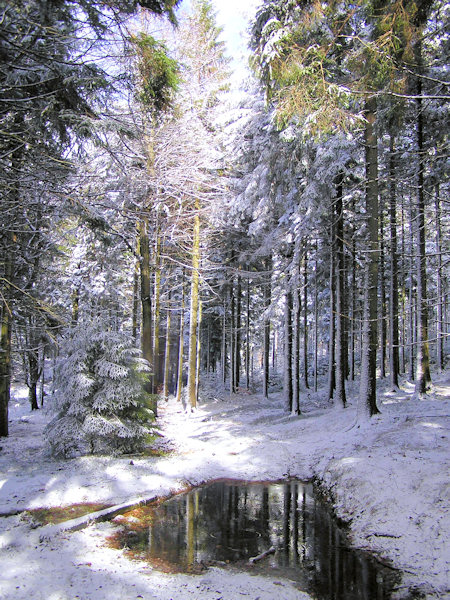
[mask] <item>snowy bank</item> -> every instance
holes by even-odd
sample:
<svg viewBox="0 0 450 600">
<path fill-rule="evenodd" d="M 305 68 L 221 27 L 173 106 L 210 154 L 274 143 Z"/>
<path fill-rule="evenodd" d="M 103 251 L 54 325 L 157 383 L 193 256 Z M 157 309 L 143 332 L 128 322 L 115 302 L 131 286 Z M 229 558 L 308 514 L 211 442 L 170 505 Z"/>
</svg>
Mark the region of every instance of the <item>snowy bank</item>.
<svg viewBox="0 0 450 600">
<path fill-rule="evenodd" d="M 243 392 L 232 397 L 209 391 L 196 413 L 188 414 L 172 399 L 161 407 L 162 445 L 171 452 L 162 457 L 84 457 L 61 462 L 46 457 L 42 450 L 42 430 L 49 417 L 43 409 L 30 414 L 26 399 L 17 394 L 11 406 L 10 437 L 0 441 L 0 514 L 0 523 L 1 599 L 32 599 L 42 600 L 127 598 L 166 599 L 174 598 L 223 599 L 235 600 L 239 596 L 257 599 L 308 599 L 289 582 L 213 568 L 201 575 L 163 574 L 140 562 L 129 560 L 123 552 L 106 547 L 103 541 L 114 527 L 111 523 L 92 524 L 78 531 L 68 531 L 63 527 L 38 527 L 20 512 L 26 509 L 94 502 L 116 505 L 173 493 L 188 486 L 223 477 L 250 480 L 277 480 L 291 476 L 306 480 L 315 477 L 332 500 L 338 516 L 349 522 L 352 543 L 375 552 L 381 561 L 402 569 L 405 575 L 397 595 L 404 598 L 413 587 L 429 598 L 449 598 L 449 559 L 447 545 L 450 534 L 448 510 L 448 422 L 450 391 L 450 379 L 442 377 L 426 400 L 415 400 L 407 383 L 399 393 L 380 392 L 382 415 L 358 425 L 354 403 L 348 409 L 326 408 L 319 394 L 303 393 L 303 413 L 299 418 L 283 414 L 281 399 L 275 395 L 268 400 Z"/>
</svg>

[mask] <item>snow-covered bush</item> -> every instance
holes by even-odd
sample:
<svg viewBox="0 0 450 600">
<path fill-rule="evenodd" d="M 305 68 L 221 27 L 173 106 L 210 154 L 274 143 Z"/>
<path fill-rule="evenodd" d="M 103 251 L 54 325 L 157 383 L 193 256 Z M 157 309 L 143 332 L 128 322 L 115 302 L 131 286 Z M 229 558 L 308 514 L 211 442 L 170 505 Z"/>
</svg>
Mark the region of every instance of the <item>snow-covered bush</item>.
<svg viewBox="0 0 450 600">
<path fill-rule="evenodd" d="M 143 386 L 148 365 L 139 356 L 139 351 L 131 347 L 123 334 L 102 330 L 101 325 L 83 325 L 74 329 L 62 345 L 54 376 L 54 408 L 56 415 L 46 428 L 46 438 L 52 455 L 66 457 L 90 453 L 107 453 L 118 454 L 139 451 L 150 438 L 153 413 L 148 407 L 150 399 Z"/>
</svg>

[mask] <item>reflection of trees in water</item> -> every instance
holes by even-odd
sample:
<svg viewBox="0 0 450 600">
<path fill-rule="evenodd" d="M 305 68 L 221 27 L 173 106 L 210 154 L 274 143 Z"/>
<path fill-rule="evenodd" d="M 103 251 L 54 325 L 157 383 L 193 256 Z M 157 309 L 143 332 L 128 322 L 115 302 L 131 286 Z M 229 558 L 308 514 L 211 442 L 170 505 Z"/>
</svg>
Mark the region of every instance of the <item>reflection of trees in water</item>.
<svg viewBox="0 0 450 600">
<path fill-rule="evenodd" d="M 169 500 L 156 509 L 153 523 L 148 536 L 149 545 L 147 551 L 150 556 L 190 571 L 197 563 L 215 561 L 233 562 L 245 561 L 266 551 L 273 545 L 277 548 L 276 554 L 264 558 L 264 567 L 276 567 L 291 578 L 311 581 L 320 598 L 337 600 L 370 599 L 384 600 L 389 596 L 384 590 L 383 577 L 364 556 L 347 550 L 344 537 L 323 505 L 315 499 L 310 485 L 293 481 L 280 484 L 250 484 L 216 483 Z"/>
</svg>

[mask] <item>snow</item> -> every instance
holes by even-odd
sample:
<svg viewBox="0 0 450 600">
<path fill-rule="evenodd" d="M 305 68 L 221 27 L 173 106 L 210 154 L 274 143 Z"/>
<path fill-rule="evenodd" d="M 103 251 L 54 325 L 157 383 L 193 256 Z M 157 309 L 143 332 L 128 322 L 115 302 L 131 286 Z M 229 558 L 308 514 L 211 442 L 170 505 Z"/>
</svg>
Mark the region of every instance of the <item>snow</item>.
<svg viewBox="0 0 450 600">
<path fill-rule="evenodd" d="M 115 598 L 233 600 L 237 598 L 305 600 L 310 596 L 295 589 L 291 582 L 213 567 L 201 575 L 163 574 L 141 562 L 128 559 L 124 552 L 107 547 L 104 542 L 115 526 L 109 522 L 95 522 L 85 517 L 57 526 L 37 527 L 20 512 L 29 508 L 58 506 L 90 501 L 118 505 L 170 494 L 188 486 L 223 477 L 250 480 L 276 480 L 290 476 L 305 479 L 316 478 L 331 497 L 338 516 L 350 522 L 350 536 L 355 546 L 367 548 L 405 572 L 398 598 L 415 586 L 428 598 L 449 598 L 449 587 L 448 440 L 450 381 L 448 374 L 434 381 L 434 390 L 424 399 L 415 399 L 413 386 L 403 381 L 401 392 L 393 393 L 383 384 L 378 396 L 382 414 L 361 424 L 357 419 L 355 395 L 359 386 L 349 386 L 350 407 L 345 409 L 327 407 L 320 394 L 302 392 L 302 417 L 293 417 L 283 413 L 281 395 L 274 394 L 269 400 L 243 391 L 232 397 L 211 386 L 196 412 L 188 413 L 173 399 L 161 405 L 161 445 L 173 451 L 164 457 L 82 457 L 61 462 L 50 458 L 42 451 L 42 431 L 50 416 L 44 409 L 30 413 L 25 393 L 18 389 L 10 406 L 10 437 L 0 439 L 0 563 L 2 567 L 0 598 L 19 600 L 99 600 Z"/>
</svg>

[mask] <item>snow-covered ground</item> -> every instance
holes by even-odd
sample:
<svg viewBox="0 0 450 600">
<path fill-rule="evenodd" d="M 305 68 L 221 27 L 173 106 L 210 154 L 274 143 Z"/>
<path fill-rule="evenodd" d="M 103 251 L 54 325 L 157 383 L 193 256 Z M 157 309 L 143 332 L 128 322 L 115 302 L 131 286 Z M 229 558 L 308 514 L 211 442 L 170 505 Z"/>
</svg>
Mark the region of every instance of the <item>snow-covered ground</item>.
<svg viewBox="0 0 450 600">
<path fill-rule="evenodd" d="M 20 513 L 25 509 L 66 505 L 82 502 L 129 503 L 136 499 L 166 495 L 188 486 L 223 477 L 251 480 L 277 480 L 291 475 L 303 479 L 318 478 L 329 493 L 339 516 L 350 522 L 351 539 L 356 546 L 370 549 L 405 572 L 398 598 L 415 586 L 428 598 L 449 598 L 449 544 L 450 534 L 448 472 L 448 428 L 450 396 L 450 377 L 435 378 L 433 393 L 423 400 L 414 399 L 411 387 L 405 382 L 401 393 L 380 392 L 381 415 L 366 421 L 357 420 L 355 403 L 346 409 L 324 407 L 319 394 L 302 394 L 304 412 L 300 418 L 284 415 L 280 396 L 274 395 L 268 400 L 244 392 L 232 397 L 209 391 L 196 412 L 187 415 L 173 399 L 161 407 L 162 444 L 174 451 L 163 457 L 86 457 L 58 462 L 43 455 L 42 430 L 49 417 L 43 409 L 30 414 L 26 397 L 17 390 L 10 407 L 10 438 L 0 439 L 0 599 L 5 600 L 97 600 L 160 599 L 236 600 L 309 599 L 288 582 L 213 567 L 201 575 L 164 574 L 103 544 L 114 526 L 109 522 L 93 523 L 74 531 L 61 526 L 36 527 Z"/>
</svg>

